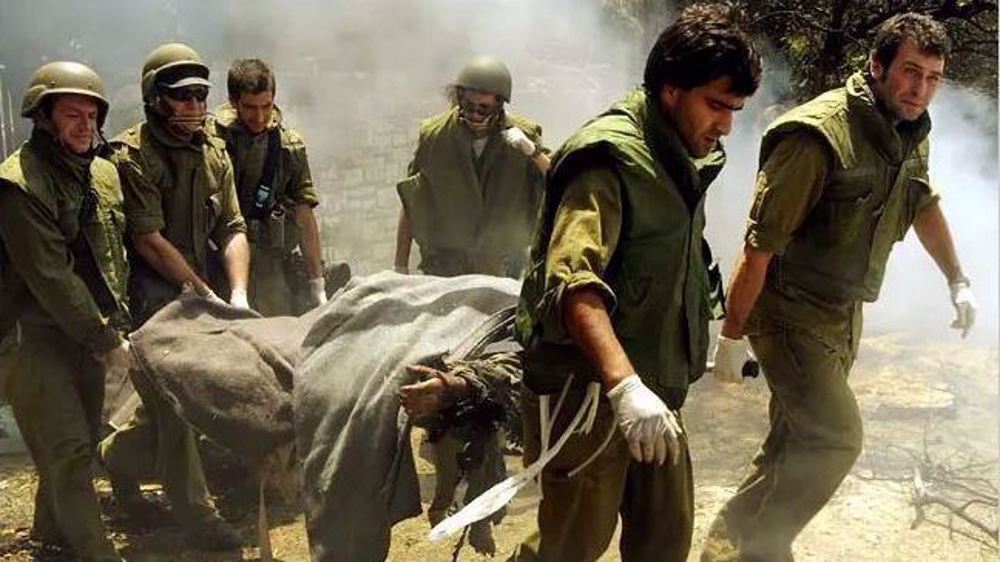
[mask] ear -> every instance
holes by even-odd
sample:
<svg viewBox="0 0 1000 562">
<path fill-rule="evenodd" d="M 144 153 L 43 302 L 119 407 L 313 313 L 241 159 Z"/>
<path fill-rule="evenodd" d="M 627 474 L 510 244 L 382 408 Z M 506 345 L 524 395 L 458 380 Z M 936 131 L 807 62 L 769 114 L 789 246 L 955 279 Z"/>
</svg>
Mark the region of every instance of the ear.
<svg viewBox="0 0 1000 562">
<path fill-rule="evenodd" d="M 885 69 L 882 63 L 876 59 L 874 55 L 869 56 L 869 71 L 872 77 L 879 81 L 883 79 Z"/>
<path fill-rule="evenodd" d="M 662 109 L 671 110 L 675 107 L 680 94 L 681 88 L 669 84 L 665 84 L 661 89 L 660 94 L 660 105 Z"/>
</svg>

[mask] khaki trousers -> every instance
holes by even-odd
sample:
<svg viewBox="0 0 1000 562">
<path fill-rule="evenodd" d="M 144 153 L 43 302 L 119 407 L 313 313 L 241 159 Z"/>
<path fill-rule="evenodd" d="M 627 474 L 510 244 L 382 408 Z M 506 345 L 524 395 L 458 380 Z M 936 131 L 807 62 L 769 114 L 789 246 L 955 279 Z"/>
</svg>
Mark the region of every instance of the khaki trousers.
<svg viewBox="0 0 1000 562">
<path fill-rule="evenodd" d="M 5 371 L 3 392 L 12 407 L 19 428 L 38 472 L 38 486 L 36 494 L 32 535 L 45 542 L 66 545 L 80 558 L 87 561 L 121 561 L 112 545 L 100 517 L 100 508 L 93 485 L 93 470 L 104 395 L 104 369 L 87 348 L 77 343 L 56 327 L 21 325 L 19 340 L 5 349 L 2 363 Z"/>
<path fill-rule="evenodd" d="M 631 458 L 608 401 L 602 395 L 595 424 L 590 433 L 574 435 L 543 471 L 541 481 L 543 495 L 538 512 L 538 531 L 518 548 L 511 561 L 586 562 L 597 560 L 608 548 L 620 516 L 623 523 L 619 547 L 623 562 L 686 562 L 691 543 L 694 510 L 692 474 L 686 439 L 682 438 L 680 458 L 676 465 L 670 460 L 663 466 L 635 462 Z M 538 398 L 525 388 L 523 410 L 525 425 L 525 462 L 532 462 L 539 454 Z M 586 389 L 574 385 L 567 396 L 566 402 L 553 424 L 551 443 L 555 443 L 581 404 Z M 612 440 L 593 461 L 572 478 L 568 474 L 593 454 L 612 430 Z"/>
<path fill-rule="evenodd" d="M 769 406 L 770 430 L 753 462 L 753 472 L 741 483 L 737 492 L 724 506 L 712 528 L 701 560 L 792 561 L 791 547 L 795 537 L 829 500 L 851 469 L 862 448 L 862 421 L 856 400 L 848 384 L 848 375 L 854 360 L 860 326 L 844 326 L 841 334 L 815 333 L 780 325 L 767 327 L 749 338 L 772 392 Z"/>
</svg>

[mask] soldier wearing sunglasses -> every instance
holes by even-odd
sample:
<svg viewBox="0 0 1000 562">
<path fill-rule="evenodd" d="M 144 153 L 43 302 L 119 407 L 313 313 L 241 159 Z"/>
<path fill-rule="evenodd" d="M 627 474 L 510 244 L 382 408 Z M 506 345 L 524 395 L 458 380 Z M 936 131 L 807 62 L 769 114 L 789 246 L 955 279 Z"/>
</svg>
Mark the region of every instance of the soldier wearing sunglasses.
<svg viewBox="0 0 1000 562">
<path fill-rule="evenodd" d="M 135 330 L 188 286 L 207 300 L 223 302 L 207 285 L 209 257 L 217 251 L 231 289 L 229 305 L 247 309 L 249 249 L 235 191 L 233 171 L 225 151 L 224 143 L 204 133 L 209 70 L 195 51 L 186 45 L 174 43 L 160 46 L 148 55 L 142 71 L 142 90 L 146 120 L 126 130 L 111 143 L 123 190 L 126 228 L 130 245 L 131 274 L 128 291 Z M 101 453 L 117 499 L 129 514 L 144 519 L 150 511 L 138 488 L 139 481 L 154 477 L 161 481 L 170 500 L 173 514 L 194 546 L 214 550 L 232 549 L 240 544 L 239 536 L 220 518 L 209 497 L 193 431 L 154 390 L 141 372 L 134 370 L 129 375 L 144 404 L 136 414 L 102 442 Z"/>
</svg>

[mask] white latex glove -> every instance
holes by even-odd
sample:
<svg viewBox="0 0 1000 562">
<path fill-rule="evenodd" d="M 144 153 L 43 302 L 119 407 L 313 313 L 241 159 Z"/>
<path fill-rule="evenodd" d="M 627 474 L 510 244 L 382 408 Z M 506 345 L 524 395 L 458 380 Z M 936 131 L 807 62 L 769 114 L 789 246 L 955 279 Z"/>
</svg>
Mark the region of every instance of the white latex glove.
<svg viewBox="0 0 1000 562">
<path fill-rule="evenodd" d="M 950 326 L 955 329 L 961 330 L 961 337 L 965 338 L 971 330 L 974 325 L 977 307 L 976 301 L 969 282 L 966 278 L 949 284 L 951 297 L 951 301 L 956 311 L 956 316 Z"/>
<path fill-rule="evenodd" d="M 654 462 L 663 465 L 669 452 L 672 462 L 676 465 L 679 459 L 679 437 L 682 431 L 674 415 L 666 406 L 660 398 L 645 386 L 638 375 L 633 374 L 623 380 L 610 390 L 607 395 L 618 422 L 618 426 L 625 436 L 632 457 L 639 462 Z"/>
<path fill-rule="evenodd" d="M 502 132 L 504 140 L 507 144 L 519 151 L 526 156 L 531 156 L 536 151 L 536 146 L 527 136 L 522 130 L 517 127 L 512 127 Z"/>
<path fill-rule="evenodd" d="M 102 353 L 95 353 L 95 357 L 104 367 L 108 375 L 119 372 L 122 376 L 126 376 L 132 364 L 132 356 L 130 350 L 130 342 L 127 340 L 122 340 L 118 346 Z"/>
<path fill-rule="evenodd" d="M 308 283 L 311 303 L 314 307 L 326 304 L 327 300 L 325 281 L 324 277 L 319 277 L 308 280 Z"/>
<path fill-rule="evenodd" d="M 713 356 L 713 376 L 719 382 L 731 384 L 741 384 L 743 380 L 742 370 L 745 363 L 750 359 L 748 342 L 746 338 L 732 339 L 719 334 Z"/>
<path fill-rule="evenodd" d="M 247 290 L 244 288 L 232 288 L 229 301 L 229 305 L 240 309 L 249 310 L 250 306 L 248 300 Z"/>
</svg>

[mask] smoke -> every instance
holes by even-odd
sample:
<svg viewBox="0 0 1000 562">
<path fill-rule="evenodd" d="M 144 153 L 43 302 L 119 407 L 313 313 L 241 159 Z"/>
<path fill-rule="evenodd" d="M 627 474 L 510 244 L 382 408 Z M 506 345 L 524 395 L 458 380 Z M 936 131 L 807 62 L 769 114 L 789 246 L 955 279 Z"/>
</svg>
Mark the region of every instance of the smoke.
<svg viewBox="0 0 1000 562">
<path fill-rule="evenodd" d="M 973 91 L 948 83 L 937 95 L 930 109 L 932 120 L 930 174 L 932 183 L 941 196 L 941 206 L 948 220 L 965 273 L 972 281 L 979 307 L 976 326 L 969 337 L 974 342 L 995 347 L 998 336 L 998 262 L 1000 234 L 998 227 L 997 111 L 995 102 Z M 775 102 L 787 91 L 779 61 L 772 59 L 767 62 L 770 70 L 760 90 L 737 120 L 726 145 L 728 159 L 726 168 L 710 191 L 707 207 L 708 218 L 707 235 L 726 276 L 730 273 L 740 249 L 755 178 L 760 137 L 768 122 L 781 112 Z M 932 338 L 942 341 L 957 341 L 958 335 L 949 326 L 954 314 L 946 281 L 911 229 L 904 240 L 896 245 L 890 259 L 879 300 L 865 309 L 865 334 L 888 332 L 904 333 L 917 338 Z"/>
<path fill-rule="evenodd" d="M 970 337 L 976 342 L 995 346 L 998 339 L 998 257 L 1000 253 L 998 222 L 998 170 L 997 109 L 996 102 L 972 91 L 948 84 L 938 94 L 930 109 L 932 119 L 930 171 L 931 182 L 941 195 L 941 206 L 950 224 L 964 272 L 970 279 L 979 304 L 976 326 Z M 911 230 L 903 242 L 896 247 L 887 272 L 882 299 L 866 311 L 868 330 L 906 331 L 917 335 L 945 340 L 956 340 L 955 331 L 947 328 L 953 316 L 947 284 Z"/>
<path fill-rule="evenodd" d="M 556 148 L 574 129 L 641 82 L 641 70 L 657 24 L 646 24 L 645 31 L 601 2 L 572 0 L 426 0 L 418 2 L 395 0 L 306 0 L 282 4 L 264 2 L 171 0 L 153 5 L 98 0 L 69 7 L 60 0 L 0 0 L 0 57 L 4 83 L 17 103 L 31 70 L 48 60 L 75 59 L 93 65 L 104 77 L 113 104 L 107 131 L 113 134 L 141 118 L 138 79 L 143 57 L 155 46 L 170 39 L 188 42 L 199 50 L 212 69 L 212 106 L 225 100 L 225 71 L 232 59 L 255 56 L 273 63 L 278 79 L 278 100 L 288 123 L 304 134 L 323 203 L 319 209 L 327 236 L 338 257 L 352 260 L 356 270 L 371 271 L 391 264 L 392 231 L 398 206 L 393 189 L 413 151 L 419 120 L 445 108 L 442 92 L 463 62 L 475 54 L 493 54 L 507 61 L 514 76 L 513 110 L 542 123 L 547 145 Z M 981 305 L 975 340 L 996 344 L 998 329 L 997 113 L 994 102 L 949 84 L 940 92 L 931 110 L 933 121 L 931 175 L 953 229 L 958 249 Z M 755 175 L 760 132 L 778 112 L 774 104 L 787 90 L 787 78 L 776 56 L 768 56 L 764 84 L 741 113 L 726 144 L 730 161 L 708 197 L 708 237 L 728 276 L 740 246 Z M 935 338 L 956 337 L 947 327 L 952 315 L 946 284 L 911 233 L 892 255 L 881 300 L 866 311 L 868 331 L 898 330 Z M 28 123 L 21 121 L 22 138 Z"/>
</svg>

